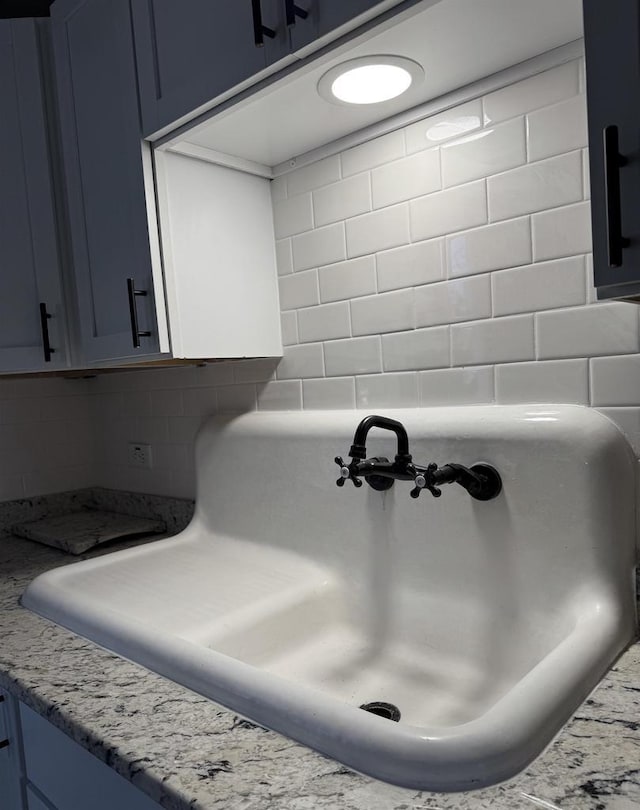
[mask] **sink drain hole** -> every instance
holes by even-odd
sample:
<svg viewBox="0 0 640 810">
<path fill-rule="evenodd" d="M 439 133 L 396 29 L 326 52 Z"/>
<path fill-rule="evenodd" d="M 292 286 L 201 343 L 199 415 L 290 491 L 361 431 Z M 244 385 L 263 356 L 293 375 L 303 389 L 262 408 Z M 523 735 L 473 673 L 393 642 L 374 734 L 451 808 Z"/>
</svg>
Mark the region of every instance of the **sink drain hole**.
<svg viewBox="0 0 640 810">
<path fill-rule="evenodd" d="M 395 705 L 385 702 L 377 701 L 363 704 L 359 707 L 368 712 L 389 720 L 396 722 L 400 721 L 401 715 L 400 710 Z"/>
</svg>

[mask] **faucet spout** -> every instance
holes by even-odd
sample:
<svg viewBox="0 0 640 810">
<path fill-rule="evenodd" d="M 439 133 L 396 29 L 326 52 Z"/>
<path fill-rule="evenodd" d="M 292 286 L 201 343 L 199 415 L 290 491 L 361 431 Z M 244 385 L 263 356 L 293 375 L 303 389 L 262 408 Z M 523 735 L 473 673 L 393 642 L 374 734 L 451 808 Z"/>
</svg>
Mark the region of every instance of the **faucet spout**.
<svg viewBox="0 0 640 810">
<path fill-rule="evenodd" d="M 372 428 L 376 427 L 392 431 L 397 436 L 397 444 L 396 461 L 407 463 L 411 462 L 411 456 L 409 452 L 409 444 L 406 430 L 400 422 L 390 418 L 377 415 L 370 415 L 361 420 L 357 427 L 354 436 L 352 445 L 350 449 L 349 454 L 352 458 L 360 460 L 366 459 L 366 441 L 368 433 Z"/>
<path fill-rule="evenodd" d="M 440 497 L 442 484 L 458 483 L 476 500 L 490 500 L 498 496 L 502 488 L 501 478 L 497 471 L 489 465 L 480 463 L 469 468 L 453 462 L 440 467 L 435 462 L 422 466 L 414 464 L 409 449 L 408 435 L 404 426 L 399 421 L 378 415 L 368 415 L 357 426 L 349 453 L 352 461 L 347 465 L 339 455 L 334 458 L 340 469 L 340 476 L 336 482 L 341 488 L 348 479 L 357 487 L 362 486 L 362 477 L 374 489 L 382 491 L 390 488 L 395 480 L 413 481 L 415 485 L 410 495 L 416 499 L 425 488 L 435 497 Z M 397 451 L 393 463 L 383 457 L 367 458 L 366 442 L 369 431 L 376 426 L 393 432 L 397 439 Z"/>
</svg>

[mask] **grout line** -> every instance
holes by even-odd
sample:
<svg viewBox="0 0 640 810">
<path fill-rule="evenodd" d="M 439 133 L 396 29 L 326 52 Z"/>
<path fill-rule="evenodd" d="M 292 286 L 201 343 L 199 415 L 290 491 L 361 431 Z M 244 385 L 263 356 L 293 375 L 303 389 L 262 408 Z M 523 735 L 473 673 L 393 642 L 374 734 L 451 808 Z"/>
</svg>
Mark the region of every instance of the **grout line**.
<svg viewBox="0 0 640 810">
<path fill-rule="evenodd" d="M 536 260 L 534 252 L 534 225 L 533 214 L 527 215 L 529 227 L 529 240 L 531 251 L 531 260 L 530 264 L 535 264 Z"/>
</svg>

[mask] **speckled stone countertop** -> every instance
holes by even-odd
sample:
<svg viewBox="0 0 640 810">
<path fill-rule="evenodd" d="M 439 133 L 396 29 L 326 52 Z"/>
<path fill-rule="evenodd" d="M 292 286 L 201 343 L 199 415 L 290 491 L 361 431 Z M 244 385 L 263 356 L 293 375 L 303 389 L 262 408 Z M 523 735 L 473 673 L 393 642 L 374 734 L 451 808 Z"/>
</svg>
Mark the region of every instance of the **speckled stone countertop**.
<svg viewBox="0 0 640 810">
<path fill-rule="evenodd" d="M 208 810 L 410 810 L 427 807 L 436 810 L 513 810 L 517 808 L 560 810 L 629 810 L 640 807 L 640 644 L 630 648 L 546 751 L 518 778 L 493 788 L 466 794 L 427 794 L 393 787 L 354 773 L 345 767 L 275 733 L 251 725 L 230 712 L 19 607 L 18 598 L 29 581 L 43 571 L 79 559 L 23 539 L 0 536 L 0 684 L 166 808 Z M 108 550 L 131 544 L 121 543 Z"/>
</svg>

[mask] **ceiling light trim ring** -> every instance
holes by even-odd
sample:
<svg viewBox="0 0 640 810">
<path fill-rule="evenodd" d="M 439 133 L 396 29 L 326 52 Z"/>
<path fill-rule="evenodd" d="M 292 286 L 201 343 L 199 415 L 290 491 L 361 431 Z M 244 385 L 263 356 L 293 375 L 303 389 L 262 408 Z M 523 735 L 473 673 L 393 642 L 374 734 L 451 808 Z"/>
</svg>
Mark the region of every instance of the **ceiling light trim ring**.
<svg viewBox="0 0 640 810">
<path fill-rule="evenodd" d="M 344 61 L 333 67 L 323 74 L 317 85 L 318 92 L 322 98 L 333 104 L 351 108 L 376 104 L 381 104 L 395 99 L 412 88 L 424 79 L 424 71 L 421 65 L 415 61 L 408 58 L 390 54 L 374 54 Z M 411 81 L 404 89 L 392 96 L 370 101 L 349 101 L 341 99 L 334 94 L 334 82 L 347 74 L 362 67 L 387 66 L 400 68 L 408 74 Z"/>
</svg>

